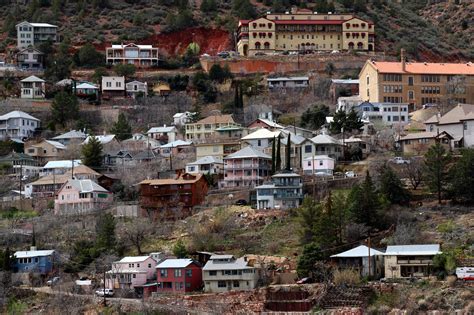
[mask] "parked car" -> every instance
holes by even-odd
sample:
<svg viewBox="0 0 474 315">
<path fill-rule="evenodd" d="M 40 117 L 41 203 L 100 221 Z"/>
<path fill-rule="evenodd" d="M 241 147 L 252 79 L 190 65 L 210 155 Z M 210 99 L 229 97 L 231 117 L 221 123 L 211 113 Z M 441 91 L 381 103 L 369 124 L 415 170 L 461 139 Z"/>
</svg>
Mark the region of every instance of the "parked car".
<svg viewBox="0 0 474 315">
<path fill-rule="evenodd" d="M 389 160 L 389 162 L 396 164 L 410 164 L 411 161 L 407 159 L 405 159 L 402 157 L 396 157 L 394 158 Z"/>
<path fill-rule="evenodd" d="M 290 54 L 289 51 L 284 51 L 280 54 L 283 55 L 289 55 Z"/>
<path fill-rule="evenodd" d="M 248 204 L 246 200 L 242 199 L 239 199 L 236 203 L 236 205 L 240 206 L 244 206 Z"/>
<path fill-rule="evenodd" d="M 459 280 L 468 281 L 474 281 L 474 267 L 459 267 L 457 268 L 456 269 L 456 276 Z"/>
<path fill-rule="evenodd" d="M 333 50 L 332 49 L 331 54 L 336 54 L 340 52 L 337 50 Z"/>
<path fill-rule="evenodd" d="M 97 294 L 95 295 L 103 297 L 104 296 L 108 296 L 110 297 L 114 295 L 113 289 L 101 289 L 94 292 Z"/>
<path fill-rule="evenodd" d="M 218 53 L 217 56 L 222 58 L 226 58 L 230 57 L 230 56 L 229 52 L 225 51 L 222 51 Z"/>
<path fill-rule="evenodd" d="M 290 54 L 288 55 L 298 55 L 298 51 L 292 51 L 288 53 Z"/>
<path fill-rule="evenodd" d="M 263 52 L 258 52 L 254 54 L 256 55 L 254 56 L 263 56 L 267 55 Z"/>
<path fill-rule="evenodd" d="M 56 284 L 60 281 L 60 277 L 56 277 L 58 276 L 54 277 L 47 281 L 46 283 L 48 286 L 52 286 Z"/>
<path fill-rule="evenodd" d="M 346 171 L 345 173 L 345 177 L 352 178 L 357 176 L 355 172 L 353 171 Z"/>
</svg>

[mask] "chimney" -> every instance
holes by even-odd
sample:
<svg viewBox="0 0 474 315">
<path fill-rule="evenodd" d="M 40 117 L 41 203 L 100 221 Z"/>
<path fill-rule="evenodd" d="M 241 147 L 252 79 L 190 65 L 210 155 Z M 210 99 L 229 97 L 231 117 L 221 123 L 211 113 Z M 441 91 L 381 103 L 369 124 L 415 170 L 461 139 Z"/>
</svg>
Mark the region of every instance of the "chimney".
<svg viewBox="0 0 474 315">
<path fill-rule="evenodd" d="M 400 54 L 401 63 L 402 67 L 402 71 L 404 72 L 406 71 L 405 62 L 405 50 L 406 49 L 402 48 Z"/>
<path fill-rule="evenodd" d="M 30 249 L 30 251 L 36 251 L 37 249 L 37 247 L 35 246 L 31 246 Z"/>
</svg>

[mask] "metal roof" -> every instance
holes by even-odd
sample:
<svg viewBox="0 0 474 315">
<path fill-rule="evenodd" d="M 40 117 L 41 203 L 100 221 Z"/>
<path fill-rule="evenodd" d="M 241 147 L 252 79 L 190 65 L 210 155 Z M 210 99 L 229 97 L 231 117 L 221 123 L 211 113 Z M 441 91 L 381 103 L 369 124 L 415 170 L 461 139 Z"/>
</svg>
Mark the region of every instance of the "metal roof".
<svg viewBox="0 0 474 315">
<path fill-rule="evenodd" d="M 237 270 L 250 269 L 254 269 L 254 267 L 252 267 L 248 266 L 248 262 L 242 257 L 234 260 L 230 262 L 213 260 L 212 257 L 211 258 L 202 269 L 207 271 L 212 270 Z M 223 255 L 226 256 L 228 255 Z"/>
<path fill-rule="evenodd" d="M 160 127 L 154 127 L 150 128 L 147 132 L 147 134 L 150 133 L 164 133 L 175 132 L 177 131 L 175 126 L 164 126 Z"/>
<path fill-rule="evenodd" d="M 305 81 L 309 80 L 309 77 L 305 76 L 302 76 L 298 77 L 283 77 L 267 78 L 267 81 L 273 82 L 284 81 Z"/>
<path fill-rule="evenodd" d="M 16 258 L 29 258 L 43 256 L 49 256 L 51 255 L 56 251 L 52 250 L 35 250 L 31 251 L 18 251 L 14 254 Z"/>
<path fill-rule="evenodd" d="M 22 111 L 15 110 L 8 113 L 0 116 L 0 120 L 6 120 L 14 118 L 20 118 L 29 119 L 37 121 L 39 121 L 40 120 Z"/>
<path fill-rule="evenodd" d="M 30 76 L 20 81 L 23 82 L 45 82 L 44 80 L 33 75 L 31 76 Z"/>
<path fill-rule="evenodd" d="M 386 250 L 385 255 L 389 256 L 390 255 L 434 255 L 442 253 L 440 249 L 440 244 L 423 244 L 421 245 L 393 245 L 387 246 Z"/>
<path fill-rule="evenodd" d="M 211 156 L 205 156 L 191 163 L 188 163 L 188 165 L 195 165 L 212 164 L 223 164 L 223 160 L 219 157 Z"/>
<path fill-rule="evenodd" d="M 192 144 L 192 142 L 189 142 L 181 140 L 178 140 L 171 142 L 167 144 L 160 146 L 160 148 L 172 148 L 182 146 L 188 146 Z"/>
<path fill-rule="evenodd" d="M 265 128 L 261 128 L 253 132 L 248 135 L 241 138 L 241 140 L 247 140 L 266 139 L 272 139 L 279 136 L 280 135 L 280 131 L 271 131 Z"/>
<path fill-rule="evenodd" d="M 80 193 L 87 192 L 108 192 L 107 190 L 93 181 L 89 179 L 80 180 L 76 180 L 70 179 L 65 185 L 69 184 L 73 187 L 77 189 Z"/>
<path fill-rule="evenodd" d="M 271 159 L 271 156 L 268 155 L 256 149 L 251 146 L 248 146 L 236 152 L 231 154 L 224 158 L 225 159 L 232 159 L 251 158 L 258 158 Z"/>
<path fill-rule="evenodd" d="M 342 145 L 341 141 L 330 136 L 326 134 L 319 134 L 321 135 L 317 135 L 317 136 L 310 139 L 313 143 L 318 144 L 329 144 Z"/>
<path fill-rule="evenodd" d="M 194 262 L 192 259 L 167 259 L 157 265 L 156 268 L 184 268 L 188 266 Z"/>
<path fill-rule="evenodd" d="M 125 257 L 124 257 L 119 261 L 115 263 L 137 263 L 142 262 L 149 258 L 152 258 L 149 256 L 127 256 Z"/>
<path fill-rule="evenodd" d="M 87 83 L 82 83 L 78 85 L 77 84 L 76 89 L 98 89 L 98 87 L 94 85 Z"/>
<path fill-rule="evenodd" d="M 73 164 L 72 160 L 59 160 L 57 161 L 50 161 L 45 164 L 47 165 L 44 165 L 43 169 L 64 168 L 72 168 L 72 164 Z M 74 167 L 78 166 L 82 164 L 81 160 L 74 160 Z"/>
<path fill-rule="evenodd" d="M 73 139 L 77 138 L 84 139 L 88 136 L 83 132 L 81 131 L 72 130 L 70 131 L 65 133 L 58 136 L 51 138 L 55 140 L 66 139 Z"/>
<path fill-rule="evenodd" d="M 357 79 L 331 79 L 332 83 L 339 84 L 359 84 L 359 80 Z"/>
<path fill-rule="evenodd" d="M 95 136 L 101 144 L 106 144 L 114 140 L 115 139 L 115 135 L 98 135 L 96 136 Z M 87 144 L 90 140 L 92 136 L 88 136 L 84 141 L 83 144 Z"/>
<path fill-rule="evenodd" d="M 359 246 L 344 252 L 330 256 L 331 257 L 351 258 L 352 257 L 368 257 L 369 255 L 369 249 L 366 245 L 361 245 Z M 370 248 L 370 256 L 383 255 L 384 255 L 384 253 L 380 251 Z"/>
</svg>

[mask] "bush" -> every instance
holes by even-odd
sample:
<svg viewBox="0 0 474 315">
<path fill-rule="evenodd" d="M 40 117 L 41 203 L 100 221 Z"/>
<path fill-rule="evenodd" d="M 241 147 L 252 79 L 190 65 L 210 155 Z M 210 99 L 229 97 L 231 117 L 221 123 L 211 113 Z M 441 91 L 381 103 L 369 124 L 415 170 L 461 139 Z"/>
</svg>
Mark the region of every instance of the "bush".
<svg viewBox="0 0 474 315">
<path fill-rule="evenodd" d="M 353 269 L 336 269 L 333 273 L 333 281 L 336 285 L 340 286 L 341 285 L 355 285 L 360 284 L 361 280 L 359 272 Z"/>
</svg>

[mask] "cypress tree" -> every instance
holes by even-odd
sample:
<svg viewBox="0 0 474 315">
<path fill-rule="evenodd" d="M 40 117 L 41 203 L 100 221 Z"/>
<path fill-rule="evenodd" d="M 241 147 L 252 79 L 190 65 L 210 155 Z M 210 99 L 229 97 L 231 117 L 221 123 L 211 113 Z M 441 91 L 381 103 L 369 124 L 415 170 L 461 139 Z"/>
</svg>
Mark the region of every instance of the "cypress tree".
<svg viewBox="0 0 474 315">
<path fill-rule="evenodd" d="M 7 247 L 4 253 L 4 256 L 2 269 L 5 271 L 10 271 L 11 269 L 11 254 L 10 249 L 11 248 Z"/>
<path fill-rule="evenodd" d="M 276 158 L 275 171 L 277 172 L 281 170 L 281 150 L 280 139 L 280 135 L 278 135 L 277 139 L 278 143 L 277 141 Z"/>
<path fill-rule="evenodd" d="M 132 129 L 124 113 L 120 113 L 118 117 L 118 119 L 114 124 L 110 131 L 111 131 L 111 133 L 115 134 L 117 139 L 122 141 L 123 140 L 130 138 L 132 135 Z"/>
<path fill-rule="evenodd" d="M 291 155 L 291 134 L 288 134 L 287 144 L 286 149 L 286 170 L 289 171 L 291 170 L 291 165 L 290 161 Z"/>
<path fill-rule="evenodd" d="M 276 169 L 276 160 L 275 162 L 276 156 L 276 148 L 275 141 L 276 143 L 276 139 L 274 136 L 272 144 L 272 167 L 271 174 L 273 175 L 275 173 Z"/>
</svg>

